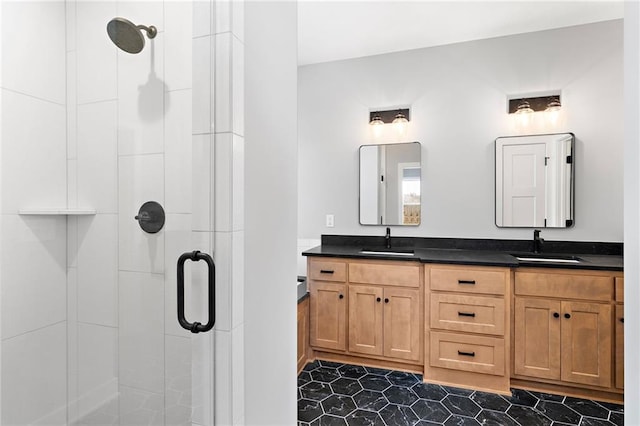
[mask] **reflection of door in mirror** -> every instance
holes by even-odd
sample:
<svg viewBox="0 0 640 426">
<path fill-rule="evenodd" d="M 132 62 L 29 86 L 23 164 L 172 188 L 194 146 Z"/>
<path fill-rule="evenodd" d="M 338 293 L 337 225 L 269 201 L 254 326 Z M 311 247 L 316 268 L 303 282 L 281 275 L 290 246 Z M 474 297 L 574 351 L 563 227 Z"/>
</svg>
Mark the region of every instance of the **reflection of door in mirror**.
<svg viewBox="0 0 640 426">
<path fill-rule="evenodd" d="M 574 134 L 563 134 L 505 137 L 496 139 L 496 225 L 506 227 L 564 227 L 571 226 L 573 222 L 573 198 L 572 191 L 573 159 L 572 155 Z"/>
<path fill-rule="evenodd" d="M 546 147 L 544 143 L 533 143 L 524 145 L 503 145 L 502 156 L 504 175 L 503 194 L 504 205 L 503 226 L 544 226 L 545 214 L 545 159 Z"/>
</svg>

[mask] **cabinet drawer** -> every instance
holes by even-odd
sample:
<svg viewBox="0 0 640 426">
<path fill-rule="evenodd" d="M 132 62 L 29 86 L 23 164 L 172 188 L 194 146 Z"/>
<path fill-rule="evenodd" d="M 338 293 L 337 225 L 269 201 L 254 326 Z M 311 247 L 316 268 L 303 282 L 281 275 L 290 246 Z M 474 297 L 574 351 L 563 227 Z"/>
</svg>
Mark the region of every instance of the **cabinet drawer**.
<svg viewBox="0 0 640 426">
<path fill-rule="evenodd" d="M 505 303 L 504 298 L 475 296 L 467 295 L 439 293 L 433 292 L 431 296 L 430 311 L 430 323 L 432 328 L 496 335 L 504 335 L 505 325 Z"/>
<path fill-rule="evenodd" d="M 430 286 L 432 290 L 451 291 L 469 293 L 482 293 L 504 295 L 505 289 L 508 276 L 506 271 L 488 270 L 460 267 L 445 267 L 431 266 L 429 270 Z"/>
<path fill-rule="evenodd" d="M 309 261 L 308 269 L 309 277 L 314 280 L 333 281 L 343 282 L 346 281 L 346 264 L 345 262 L 317 260 L 314 259 Z"/>
<path fill-rule="evenodd" d="M 505 344 L 504 339 L 451 333 L 437 332 L 431 331 L 430 336 L 430 366 L 436 367 L 502 376 L 505 372 Z"/>
<path fill-rule="evenodd" d="M 615 301 L 618 302 L 624 302 L 624 278 L 622 277 L 615 277 Z"/>
<path fill-rule="evenodd" d="M 420 265 L 405 265 L 394 263 L 387 264 L 365 263 L 349 263 L 349 283 L 377 284 L 389 286 L 420 287 Z"/>
<path fill-rule="evenodd" d="M 543 272 L 515 272 L 515 295 L 534 296 L 601 301 L 611 301 L 613 294 L 613 277 L 581 274 L 545 273 Z"/>
</svg>

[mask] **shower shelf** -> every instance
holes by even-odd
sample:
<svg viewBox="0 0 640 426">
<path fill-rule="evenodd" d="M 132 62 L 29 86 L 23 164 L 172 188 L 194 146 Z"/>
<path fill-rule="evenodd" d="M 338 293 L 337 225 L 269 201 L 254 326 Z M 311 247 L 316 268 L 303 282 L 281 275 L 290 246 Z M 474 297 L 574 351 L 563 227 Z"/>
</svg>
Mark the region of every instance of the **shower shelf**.
<svg viewBox="0 0 640 426">
<path fill-rule="evenodd" d="M 69 216 L 82 215 L 96 215 L 96 209 L 63 208 L 57 209 L 42 209 L 21 209 L 18 211 L 19 215 L 65 215 Z"/>
</svg>

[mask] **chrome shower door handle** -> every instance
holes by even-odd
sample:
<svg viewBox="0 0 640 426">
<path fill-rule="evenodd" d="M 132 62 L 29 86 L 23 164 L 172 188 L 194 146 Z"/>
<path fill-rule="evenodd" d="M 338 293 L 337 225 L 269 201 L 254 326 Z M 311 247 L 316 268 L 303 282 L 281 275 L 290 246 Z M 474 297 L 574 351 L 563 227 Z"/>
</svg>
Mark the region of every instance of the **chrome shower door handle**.
<svg viewBox="0 0 640 426">
<path fill-rule="evenodd" d="M 197 251 L 184 253 L 179 257 L 177 267 L 177 311 L 178 321 L 181 327 L 194 333 L 205 332 L 211 330 L 215 323 L 215 265 L 213 260 L 210 255 Z M 184 294 L 184 264 L 187 260 L 196 261 L 203 260 L 207 263 L 208 267 L 208 322 L 204 325 L 198 322 L 191 323 L 187 321 L 185 317 Z"/>
</svg>

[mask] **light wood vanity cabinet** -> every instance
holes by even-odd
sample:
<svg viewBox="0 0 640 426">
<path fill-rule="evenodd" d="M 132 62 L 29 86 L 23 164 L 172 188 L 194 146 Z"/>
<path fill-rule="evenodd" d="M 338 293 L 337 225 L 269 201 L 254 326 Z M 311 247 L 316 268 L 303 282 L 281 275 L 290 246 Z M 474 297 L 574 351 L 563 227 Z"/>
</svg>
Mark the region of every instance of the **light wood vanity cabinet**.
<svg viewBox="0 0 640 426">
<path fill-rule="evenodd" d="M 425 265 L 425 281 L 428 285 L 429 314 L 426 325 L 426 343 L 424 373 L 425 381 L 504 393 L 509 393 L 509 314 L 510 310 L 509 295 L 511 276 L 511 269 L 491 267 L 454 265 Z"/>
<path fill-rule="evenodd" d="M 310 345 L 317 351 L 328 351 L 329 355 L 342 353 L 346 356 L 373 358 L 377 360 L 414 364 L 418 365 L 422 360 L 423 311 L 421 266 L 417 262 L 374 260 L 308 258 L 309 273 L 311 333 Z"/>
<path fill-rule="evenodd" d="M 420 361 L 420 295 L 418 289 L 408 289 L 391 287 L 387 288 L 373 286 L 349 285 L 349 352 Z"/>
<path fill-rule="evenodd" d="M 614 339 L 612 319 L 613 315 L 614 275 L 608 272 L 571 270 L 523 269 L 515 271 L 514 292 L 514 348 L 513 352 L 514 366 L 514 377 L 541 379 L 548 383 L 560 385 L 586 385 L 594 388 L 611 388 L 613 384 L 612 368 L 614 364 L 613 351 Z"/>
<path fill-rule="evenodd" d="M 624 301 L 622 272 L 550 268 L 517 268 L 440 264 L 423 264 L 410 260 L 380 260 L 322 257 L 308 257 L 310 352 L 323 359 L 423 372 L 424 381 L 507 394 L 512 386 L 618 401 L 624 389 Z"/>
<path fill-rule="evenodd" d="M 616 300 L 614 321 L 615 327 L 615 387 L 619 389 L 624 389 L 624 303 L 624 277 L 615 277 L 615 302 Z"/>
<path fill-rule="evenodd" d="M 298 375 L 307 362 L 308 356 L 309 321 L 309 297 L 298 303 L 297 310 L 297 367 Z"/>
<path fill-rule="evenodd" d="M 347 288 L 346 283 L 335 283 L 311 280 L 309 282 L 310 304 L 310 346 L 320 348 L 338 350 L 344 351 L 346 349 L 347 323 Z"/>
</svg>

